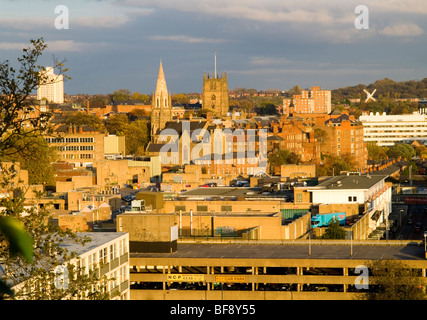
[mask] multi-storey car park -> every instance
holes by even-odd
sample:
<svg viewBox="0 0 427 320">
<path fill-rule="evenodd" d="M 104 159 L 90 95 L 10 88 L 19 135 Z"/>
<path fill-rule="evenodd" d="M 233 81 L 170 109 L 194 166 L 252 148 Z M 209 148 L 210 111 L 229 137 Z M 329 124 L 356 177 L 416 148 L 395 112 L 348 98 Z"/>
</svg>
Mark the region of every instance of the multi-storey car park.
<svg viewBox="0 0 427 320">
<path fill-rule="evenodd" d="M 169 253 L 130 253 L 130 262 L 131 300 L 152 300 L 276 300 L 300 300 L 319 299 L 350 300 L 360 298 L 368 292 L 378 290 L 374 281 L 369 282 L 369 269 L 362 269 L 374 260 L 396 259 L 411 268 L 417 270 L 421 281 L 427 283 L 426 273 L 427 267 L 424 245 L 421 241 L 339 241 L 333 240 L 329 242 L 301 241 L 268 242 L 255 244 L 243 241 L 233 243 L 226 241 L 218 243 L 179 243 L 177 251 Z M 362 275 L 368 277 L 360 281 Z"/>
</svg>

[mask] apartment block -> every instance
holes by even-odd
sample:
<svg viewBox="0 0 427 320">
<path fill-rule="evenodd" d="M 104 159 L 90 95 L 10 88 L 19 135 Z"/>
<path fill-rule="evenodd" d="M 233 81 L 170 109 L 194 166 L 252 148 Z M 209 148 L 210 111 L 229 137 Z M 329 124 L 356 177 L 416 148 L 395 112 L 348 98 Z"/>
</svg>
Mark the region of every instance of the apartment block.
<svg viewBox="0 0 427 320">
<path fill-rule="evenodd" d="M 120 232 L 86 232 L 82 233 L 77 233 L 77 237 L 87 237 L 91 240 L 85 246 L 70 239 L 65 239 L 61 245 L 67 250 L 77 255 L 69 261 L 71 265 L 83 267 L 83 272 L 87 274 L 91 271 L 95 271 L 101 280 L 97 283 L 98 287 L 93 290 L 100 290 L 110 295 L 110 300 L 130 300 L 129 261 L 129 237 L 128 233 Z M 23 281 L 12 286 L 15 290 L 24 287 L 24 290 L 31 290 L 31 287 L 25 288 L 29 281 Z M 73 281 L 64 274 L 65 270 L 57 273 L 57 277 L 61 278 L 64 283 L 60 285 L 66 285 L 66 281 Z M 87 292 L 78 292 L 75 300 L 87 300 Z"/>
<path fill-rule="evenodd" d="M 46 67 L 43 74 L 46 78 L 46 82 L 38 86 L 37 91 L 37 99 L 40 100 L 45 99 L 50 103 L 57 103 L 59 104 L 64 103 L 64 82 L 63 75 L 55 75 L 53 67 Z"/>
<path fill-rule="evenodd" d="M 319 87 L 311 87 L 311 90 L 302 90 L 300 95 L 293 95 L 292 99 L 283 99 L 283 114 L 289 115 L 295 113 L 330 113 L 332 104 L 331 103 L 331 90 L 323 90 Z"/>
<path fill-rule="evenodd" d="M 341 156 L 346 154 L 351 156 L 356 163 L 359 169 L 364 169 L 367 165 L 368 154 L 366 142 L 364 140 L 363 126 L 361 122 L 356 120 L 353 116 L 344 113 L 340 115 L 325 116 L 324 118 L 316 118 L 316 128 L 320 129 L 325 134 L 319 145 L 320 145 L 321 153 L 330 155 Z"/>
</svg>

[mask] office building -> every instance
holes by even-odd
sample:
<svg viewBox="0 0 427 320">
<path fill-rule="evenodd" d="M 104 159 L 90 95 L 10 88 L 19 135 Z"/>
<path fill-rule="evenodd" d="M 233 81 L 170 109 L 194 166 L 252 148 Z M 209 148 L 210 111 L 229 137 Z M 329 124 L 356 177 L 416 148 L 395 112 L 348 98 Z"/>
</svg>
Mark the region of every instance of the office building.
<svg viewBox="0 0 427 320">
<path fill-rule="evenodd" d="M 425 143 L 427 140 L 427 115 L 418 113 L 398 115 L 388 115 L 384 113 L 383 114 L 375 113 L 370 114 L 365 114 L 359 117 L 359 121 L 363 124 L 363 133 L 365 142 L 374 142 L 380 146 L 391 146 L 396 143 L 403 142 L 423 141 Z"/>
</svg>

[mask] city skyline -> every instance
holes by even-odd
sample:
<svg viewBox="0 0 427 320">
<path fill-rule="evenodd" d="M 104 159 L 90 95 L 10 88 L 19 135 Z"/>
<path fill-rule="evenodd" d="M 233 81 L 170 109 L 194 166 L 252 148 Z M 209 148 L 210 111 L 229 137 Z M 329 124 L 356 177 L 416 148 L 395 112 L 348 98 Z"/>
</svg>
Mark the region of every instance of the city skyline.
<svg viewBox="0 0 427 320">
<path fill-rule="evenodd" d="M 296 85 L 306 88 L 317 86 L 330 90 L 361 83 L 368 84 L 385 77 L 397 81 L 425 79 L 425 37 L 427 8 L 421 0 L 413 0 L 403 3 L 395 1 L 367 1 L 363 3 L 369 10 L 369 29 L 359 30 L 355 27 L 357 1 L 342 2 L 330 0 L 320 3 L 307 0 L 282 2 L 276 1 L 226 1 L 214 2 L 189 0 L 177 2 L 140 0 L 104 1 L 38 1 L 18 0 L 2 2 L 0 50 L 1 61 L 7 60 L 14 61 L 31 39 L 42 37 L 49 46 L 39 62 L 43 66 L 52 65 L 52 55 L 67 60 L 68 74 L 72 79 L 64 83 L 65 94 L 106 94 L 122 88 L 149 94 L 154 93 L 158 64 L 162 61 L 170 93 L 202 92 L 203 72 L 214 72 L 214 55 L 216 54 L 218 72 L 227 72 L 229 89 L 237 87 L 288 90 Z M 58 29 L 56 24 L 63 13 L 54 9 L 61 5 L 67 7 L 69 20 L 68 29 Z"/>
</svg>

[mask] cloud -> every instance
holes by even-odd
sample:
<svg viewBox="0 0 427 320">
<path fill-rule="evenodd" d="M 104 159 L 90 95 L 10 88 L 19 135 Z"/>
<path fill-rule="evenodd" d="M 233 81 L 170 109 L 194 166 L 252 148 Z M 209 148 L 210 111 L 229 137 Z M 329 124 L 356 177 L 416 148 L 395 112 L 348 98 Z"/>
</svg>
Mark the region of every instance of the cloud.
<svg viewBox="0 0 427 320">
<path fill-rule="evenodd" d="M 166 36 L 159 35 L 155 36 L 150 36 L 149 38 L 150 40 L 161 41 L 172 41 L 186 43 L 221 43 L 227 41 L 223 39 L 202 38 L 194 37 L 193 37 L 185 35 L 172 35 Z"/>
<path fill-rule="evenodd" d="M 106 47 L 108 45 L 104 43 L 89 43 L 77 42 L 73 40 L 58 40 L 54 41 L 46 41 L 47 46 L 47 50 L 55 52 L 79 52 L 86 51 L 92 48 Z M 0 42 L 0 50 L 21 50 L 25 48 L 29 47 L 29 43 L 19 42 Z"/>
<path fill-rule="evenodd" d="M 259 66 L 278 65 L 282 65 L 287 64 L 285 65 L 292 63 L 292 61 L 285 58 L 265 57 L 251 57 L 250 60 L 250 64 L 254 66 Z"/>
<path fill-rule="evenodd" d="M 423 34 L 423 30 L 417 25 L 412 23 L 407 23 L 409 24 L 398 24 L 390 26 L 387 26 L 383 29 L 379 31 L 379 34 L 386 35 L 386 36 L 399 37 L 418 36 L 422 34 Z"/>
</svg>

